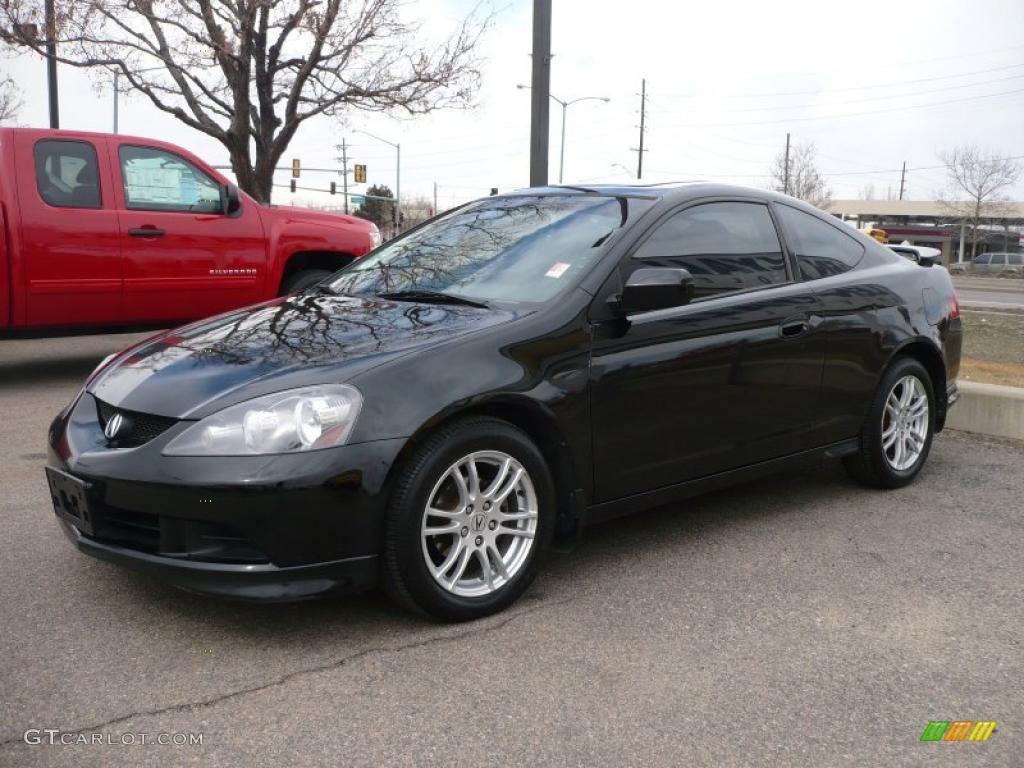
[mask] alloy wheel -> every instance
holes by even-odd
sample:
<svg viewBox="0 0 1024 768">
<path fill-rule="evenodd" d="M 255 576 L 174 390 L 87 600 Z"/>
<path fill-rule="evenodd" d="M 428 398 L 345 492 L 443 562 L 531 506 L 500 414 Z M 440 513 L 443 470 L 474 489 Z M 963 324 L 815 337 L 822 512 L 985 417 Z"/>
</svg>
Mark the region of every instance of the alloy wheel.
<svg viewBox="0 0 1024 768">
<path fill-rule="evenodd" d="M 480 597 L 494 593 L 510 582 L 525 564 L 532 549 L 537 529 L 538 507 L 535 489 L 529 474 L 520 462 L 510 455 L 500 451 L 478 451 L 460 458 L 448 467 L 432 489 L 422 516 L 421 531 L 422 551 L 428 570 L 439 585 L 448 592 L 464 597 Z"/>
<path fill-rule="evenodd" d="M 888 464 L 897 471 L 904 471 L 912 467 L 922 454 L 928 435 L 929 425 L 929 406 L 928 397 L 923 383 L 915 375 L 907 375 L 900 378 L 891 389 L 886 401 L 882 419 L 882 450 Z"/>
</svg>

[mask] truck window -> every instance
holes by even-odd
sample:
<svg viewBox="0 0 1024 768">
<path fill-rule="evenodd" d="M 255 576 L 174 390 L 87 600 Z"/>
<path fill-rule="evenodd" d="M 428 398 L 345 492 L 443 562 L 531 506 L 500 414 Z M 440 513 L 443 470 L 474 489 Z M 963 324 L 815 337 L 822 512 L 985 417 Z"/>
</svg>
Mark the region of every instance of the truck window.
<svg viewBox="0 0 1024 768">
<path fill-rule="evenodd" d="M 146 147 L 123 145 L 119 152 L 125 198 L 127 208 L 135 210 L 174 211 L 205 213 L 221 213 L 220 185 L 205 173 L 183 158 L 170 152 Z"/>
<path fill-rule="evenodd" d="M 43 140 L 36 143 L 34 150 L 38 191 L 42 199 L 51 206 L 74 208 L 102 208 L 99 180 L 97 155 L 94 147 L 89 142 L 64 140 Z"/>
</svg>

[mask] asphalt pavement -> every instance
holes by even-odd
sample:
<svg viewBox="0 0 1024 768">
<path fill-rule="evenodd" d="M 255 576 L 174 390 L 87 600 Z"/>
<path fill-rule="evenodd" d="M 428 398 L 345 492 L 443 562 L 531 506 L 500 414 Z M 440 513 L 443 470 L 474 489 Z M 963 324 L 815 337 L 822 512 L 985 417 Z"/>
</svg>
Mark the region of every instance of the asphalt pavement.
<svg viewBox="0 0 1024 768">
<path fill-rule="evenodd" d="M 929 465 L 914 485 L 891 493 L 856 487 L 835 464 L 762 481 L 596 527 L 569 554 L 554 554 L 522 601 L 504 614 L 464 626 L 429 623 L 394 610 L 380 595 L 293 605 L 240 605 L 193 596 L 76 553 L 58 530 L 48 500 L 42 469 L 45 428 L 96 362 L 130 337 L 98 337 L 69 340 L 0 342 L 0 574 L 0 766 L 567 766 L 1020 766 L 1024 747 L 1024 525 L 1024 446 L 946 432 L 936 439 Z M 996 720 L 997 728 L 985 743 L 922 743 L 919 738 L 931 720 Z M 28 729 L 58 729 L 72 740 L 100 733 L 100 744 L 25 744 Z M 162 733 L 202 734 L 202 746 L 142 745 Z"/>
<path fill-rule="evenodd" d="M 1024 281 L 1018 279 L 1002 278 L 982 278 L 955 276 L 954 281 L 960 301 L 963 305 L 980 304 L 990 305 L 995 308 L 1004 307 L 1011 308 L 1024 308 Z"/>
</svg>

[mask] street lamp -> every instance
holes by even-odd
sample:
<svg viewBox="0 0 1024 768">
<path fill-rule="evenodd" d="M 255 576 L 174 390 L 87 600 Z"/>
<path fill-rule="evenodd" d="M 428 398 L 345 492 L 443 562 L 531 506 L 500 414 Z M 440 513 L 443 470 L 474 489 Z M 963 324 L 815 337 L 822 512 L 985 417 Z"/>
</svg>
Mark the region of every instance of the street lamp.
<svg viewBox="0 0 1024 768">
<path fill-rule="evenodd" d="M 355 129 L 354 132 L 362 134 L 386 144 L 390 145 L 396 149 L 396 184 L 394 214 L 393 218 L 396 236 L 400 227 L 400 162 L 401 156 L 399 143 L 394 143 L 363 130 Z"/>
<path fill-rule="evenodd" d="M 560 99 L 552 94 L 548 94 L 552 99 L 562 106 L 561 138 L 559 178 L 559 185 L 563 182 L 564 161 L 565 151 L 565 140 L 566 112 L 569 105 L 588 100 L 599 100 L 607 103 L 611 100 L 607 97 L 597 96 L 587 96 L 581 97 L 567 101 Z M 517 89 L 531 89 L 531 86 L 521 84 L 517 84 Z"/>
<path fill-rule="evenodd" d="M 117 135 L 119 124 L 119 113 L 118 109 L 119 89 L 119 81 L 120 73 L 116 68 L 113 72 L 113 133 Z M 133 70 L 137 73 L 149 72 L 164 69 L 164 65 L 156 67 Z"/>
</svg>

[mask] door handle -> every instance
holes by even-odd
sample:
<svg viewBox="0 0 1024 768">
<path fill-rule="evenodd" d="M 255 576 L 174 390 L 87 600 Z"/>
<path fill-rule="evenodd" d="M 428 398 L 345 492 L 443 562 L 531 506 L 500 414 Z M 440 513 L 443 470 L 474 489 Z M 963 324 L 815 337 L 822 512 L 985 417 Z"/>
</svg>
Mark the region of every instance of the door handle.
<svg viewBox="0 0 1024 768">
<path fill-rule="evenodd" d="M 143 227 L 139 228 L 134 228 L 129 230 L 130 236 L 145 238 L 152 238 L 161 237 L 166 234 L 165 230 L 152 227 Z"/>
<path fill-rule="evenodd" d="M 808 330 L 808 323 L 805 318 L 784 321 L 780 326 L 780 332 L 783 337 L 791 338 L 801 335 Z"/>
</svg>

